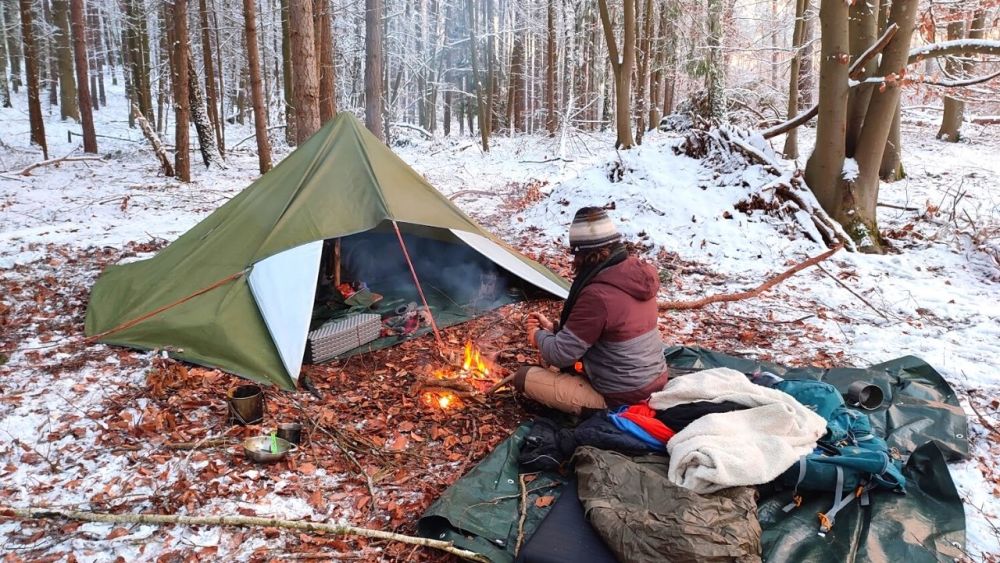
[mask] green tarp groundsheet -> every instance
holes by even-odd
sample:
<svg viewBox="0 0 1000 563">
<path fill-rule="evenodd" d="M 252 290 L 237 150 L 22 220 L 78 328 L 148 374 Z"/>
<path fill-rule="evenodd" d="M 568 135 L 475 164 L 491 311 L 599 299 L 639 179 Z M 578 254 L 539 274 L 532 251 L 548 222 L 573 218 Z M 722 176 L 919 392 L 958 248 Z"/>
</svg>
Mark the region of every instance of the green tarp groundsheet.
<svg viewBox="0 0 1000 563">
<path fill-rule="evenodd" d="M 676 367 L 728 367 L 747 373 L 765 369 L 789 379 L 817 379 L 831 383 L 844 393 L 853 381 L 868 381 L 879 385 L 887 395 L 881 408 L 869 414 L 874 426 L 906 460 L 907 494 L 880 492 L 873 495 L 867 508 L 856 504 L 840 512 L 831 533 L 819 537 L 817 513 L 826 511 L 832 502 L 832 494 L 807 494 L 801 507 L 787 514 L 781 510 L 790 500 L 791 491 L 762 488 L 757 510 L 762 529 L 763 559 L 771 563 L 789 562 L 904 561 L 911 563 L 950 561 L 963 556 L 965 543 L 965 519 L 962 503 L 948 471 L 947 461 L 969 458 L 967 419 L 951 387 L 937 371 L 919 358 L 908 356 L 866 368 L 787 368 L 696 348 L 674 347 L 665 352 L 669 365 Z M 429 507 L 418 523 L 418 532 L 425 537 L 448 540 L 499 562 L 513 562 L 519 511 L 517 454 L 530 425 L 525 424 Z M 540 495 L 559 495 L 559 486 L 570 479 L 556 474 L 542 474 L 531 483 L 524 536 L 529 537 L 549 510 L 537 507 L 532 500 Z"/>
</svg>

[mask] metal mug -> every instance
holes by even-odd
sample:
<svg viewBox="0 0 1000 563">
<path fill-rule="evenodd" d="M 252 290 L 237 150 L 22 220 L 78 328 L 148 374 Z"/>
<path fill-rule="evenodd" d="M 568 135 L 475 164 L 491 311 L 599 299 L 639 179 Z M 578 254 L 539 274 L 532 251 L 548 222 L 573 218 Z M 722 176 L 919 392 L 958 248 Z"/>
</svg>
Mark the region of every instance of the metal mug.
<svg viewBox="0 0 1000 563">
<path fill-rule="evenodd" d="M 300 444 L 301 438 L 302 425 L 299 423 L 281 423 L 278 424 L 276 433 L 277 437 L 285 440 L 292 444 Z"/>
<path fill-rule="evenodd" d="M 884 399 L 884 393 L 880 387 L 870 382 L 862 381 L 855 381 L 849 385 L 846 395 L 848 403 L 866 410 L 875 410 L 882 406 Z"/>
<path fill-rule="evenodd" d="M 265 400 L 263 391 L 260 386 L 249 384 L 231 388 L 227 394 L 227 402 L 229 406 L 230 421 L 244 425 L 255 424 L 262 421 L 265 413 Z"/>
</svg>

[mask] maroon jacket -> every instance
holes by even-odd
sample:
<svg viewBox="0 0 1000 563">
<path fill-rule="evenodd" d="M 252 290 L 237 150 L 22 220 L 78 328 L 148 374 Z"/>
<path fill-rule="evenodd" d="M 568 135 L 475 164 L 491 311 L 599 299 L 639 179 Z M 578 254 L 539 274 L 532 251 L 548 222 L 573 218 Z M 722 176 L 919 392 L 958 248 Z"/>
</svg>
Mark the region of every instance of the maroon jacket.
<svg viewBox="0 0 1000 563">
<path fill-rule="evenodd" d="M 581 360 L 593 387 L 612 403 L 641 401 L 654 391 L 660 390 L 665 383 L 667 370 L 663 354 L 663 344 L 657 328 L 658 311 L 656 297 L 660 286 L 656 268 L 634 256 L 597 274 L 591 282 L 582 289 L 564 327 L 555 334 L 539 330 L 537 340 L 543 359 L 550 364 L 563 368 L 569 367 Z"/>
</svg>

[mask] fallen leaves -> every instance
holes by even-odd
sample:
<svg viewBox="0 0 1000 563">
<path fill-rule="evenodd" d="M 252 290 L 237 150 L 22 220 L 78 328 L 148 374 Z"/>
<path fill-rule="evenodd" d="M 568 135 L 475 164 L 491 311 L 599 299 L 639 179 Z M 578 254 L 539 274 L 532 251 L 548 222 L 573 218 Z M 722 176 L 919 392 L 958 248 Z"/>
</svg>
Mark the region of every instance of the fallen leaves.
<svg viewBox="0 0 1000 563">
<path fill-rule="evenodd" d="M 551 505 L 555 499 L 555 497 L 551 495 L 544 496 L 540 496 L 535 500 L 534 505 L 539 508 L 547 507 Z"/>
</svg>

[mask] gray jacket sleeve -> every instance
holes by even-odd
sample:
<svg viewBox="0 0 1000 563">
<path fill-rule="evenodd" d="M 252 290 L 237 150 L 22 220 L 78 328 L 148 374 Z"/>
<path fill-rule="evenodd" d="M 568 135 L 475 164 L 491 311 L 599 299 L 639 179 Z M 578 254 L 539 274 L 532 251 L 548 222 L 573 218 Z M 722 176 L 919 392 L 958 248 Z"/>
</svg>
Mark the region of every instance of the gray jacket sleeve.
<svg viewBox="0 0 1000 563">
<path fill-rule="evenodd" d="M 568 329 L 564 328 L 556 334 L 546 330 L 539 330 L 536 334 L 536 339 L 540 353 L 545 362 L 560 368 L 570 367 L 585 354 L 591 345 L 578 337 Z"/>
</svg>

